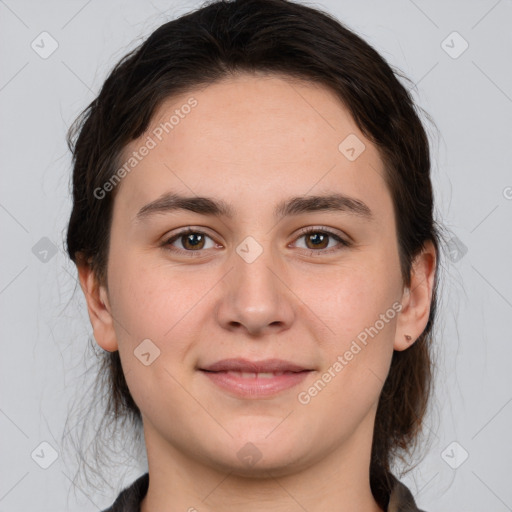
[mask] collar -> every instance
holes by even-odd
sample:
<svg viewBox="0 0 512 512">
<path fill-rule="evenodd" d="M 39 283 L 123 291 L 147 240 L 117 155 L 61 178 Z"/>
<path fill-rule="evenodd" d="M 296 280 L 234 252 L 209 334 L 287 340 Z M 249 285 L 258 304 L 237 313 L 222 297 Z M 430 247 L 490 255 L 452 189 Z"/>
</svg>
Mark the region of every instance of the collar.
<svg viewBox="0 0 512 512">
<path fill-rule="evenodd" d="M 128 487 L 121 492 L 111 507 L 102 512 L 140 512 L 140 505 L 147 492 L 149 484 L 149 473 L 144 473 Z M 389 474 L 392 485 L 386 512 L 425 512 L 417 508 L 413 497 L 409 489 L 391 474 Z"/>
</svg>

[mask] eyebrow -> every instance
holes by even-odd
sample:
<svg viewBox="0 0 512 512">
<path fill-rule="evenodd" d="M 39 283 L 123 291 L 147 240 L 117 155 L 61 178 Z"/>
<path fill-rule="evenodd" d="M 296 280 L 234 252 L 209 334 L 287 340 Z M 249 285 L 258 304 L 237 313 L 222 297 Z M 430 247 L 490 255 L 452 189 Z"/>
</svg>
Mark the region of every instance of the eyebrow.
<svg viewBox="0 0 512 512">
<path fill-rule="evenodd" d="M 373 214 L 369 207 L 361 200 L 337 193 L 309 196 L 295 196 L 281 202 L 274 208 L 274 217 L 278 219 L 285 217 L 306 213 L 323 211 L 328 212 L 341 212 L 348 213 L 369 221 L 373 219 Z M 235 213 L 231 206 L 222 200 L 201 196 L 185 196 L 174 193 L 166 193 L 155 200 L 143 206 L 138 212 L 135 218 L 136 221 L 141 221 L 157 214 L 162 214 L 174 211 L 183 210 L 210 216 L 233 218 Z"/>
</svg>

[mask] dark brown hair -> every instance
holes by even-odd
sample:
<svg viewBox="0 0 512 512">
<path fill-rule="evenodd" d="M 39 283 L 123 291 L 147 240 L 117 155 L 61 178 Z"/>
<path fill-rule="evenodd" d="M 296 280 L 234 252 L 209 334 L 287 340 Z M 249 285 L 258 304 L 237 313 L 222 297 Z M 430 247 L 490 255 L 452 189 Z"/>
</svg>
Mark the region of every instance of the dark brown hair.
<svg viewBox="0 0 512 512">
<path fill-rule="evenodd" d="M 96 273 L 99 282 L 105 285 L 112 209 L 116 189 L 99 200 L 94 192 L 110 179 L 119 167 L 121 153 L 127 144 L 145 132 L 157 108 L 169 97 L 222 79 L 239 72 L 273 73 L 320 84 L 332 90 L 349 110 L 362 133 L 377 146 L 386 168 L 385 178 L 393 201 L 402 276 L 405 285 L 410 285 L 411 264 L 428 240 L 433 243 L 438 255 L 439 231 L 433 216 L 433 194 L 430 176 L 430 154 L 428 138 L 408 89 L 397 78 L 411 82 L 398 71 L 392 69 L 370 45 L 330 15 L 312 7 L 283 0 L 235 0 L 210 2 L 197 10 L 160 26 L 137 48 L 124 57 L 111 72 L 97 97 L 79 116 L 68 133 L 68 144 L 73 154 L 73 206 L 67 233 L 67 247 L 70 258 L 77 264 L 88 262 Z M 421 429 L 431 390 L 432 375 L 431 346 L 436 307 L 438 256 L 430 316 L 425 330 L 410 348 L 393 354 L 390 371 L 381 394 L 376 417 L 370 467 L 370 481 L 373 494 L 382 507 L 391 484 L 390 467 L 395 456 L 413 445 Z M 109 399 L 107 414 L 115 420 L 128 417 L 140 426 L 140 413 L 131 396 L 124 377 L 118 352 L 104 353 L 103 377 L 108 386 Z"/>
</svg>

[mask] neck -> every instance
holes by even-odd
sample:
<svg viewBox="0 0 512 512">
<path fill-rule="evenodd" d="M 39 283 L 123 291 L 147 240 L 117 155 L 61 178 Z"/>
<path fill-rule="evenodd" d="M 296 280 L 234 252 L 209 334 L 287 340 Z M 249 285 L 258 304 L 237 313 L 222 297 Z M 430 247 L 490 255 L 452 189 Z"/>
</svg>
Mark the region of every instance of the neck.
<svg viewBox="0 0 512 512">
<path fill-rule="evenodd" d="M 329 510 L 337 512 L 361 511 L 368 512 L 382 512 L 371 492 L 369 478 L 370 449 L 373 432 L 373 422 L 372 418 L 341 446 L 334 447 L 327 453 L 319 454 L 317 462 L 301 468 L 300 460 L 293 465 L 285 464 L 279 466 L 267 467 L 259 462 L 247 475 L 230 466 L 223 467 L 218 465 L 218 461 L 213 461 L 209 464 L 194 458 L 194 454 L 184 453 L 160 437 L 148 424 L 144 425 L 150 479 L 148 492 L 141 505 L 141 512 L 164 510 L 171 512 L 225 512 L 236 510 L 247 512 L 273 511 L 278 512 L 304 511 L 313 512 Z"/>
</svg>

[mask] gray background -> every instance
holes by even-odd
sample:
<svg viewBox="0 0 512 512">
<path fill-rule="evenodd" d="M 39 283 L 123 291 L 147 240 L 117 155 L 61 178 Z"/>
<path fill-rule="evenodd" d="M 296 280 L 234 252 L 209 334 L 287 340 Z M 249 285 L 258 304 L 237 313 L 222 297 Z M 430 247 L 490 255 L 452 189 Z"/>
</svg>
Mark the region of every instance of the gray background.
<svg viewBox="0 0 512 512">
<path fill-rule="evenodd" d="M 0 268 L 0 304 L 2 331 L 0 422 L 1 438 L 0 511 L 93 511 L 109 505 L 122 486 L 130 483 L 145 468 L 129 458 L 109 472 L 96 491 L 76 474 L 76 456 L 70 441 L 81 426 L 81 416 L 71 407 L 82 404 L 94 371 L 94 359 L 87 347 L 91 330 L 73 265 L 65 257 L 63 241 L 70 208 L 69 186 L 70 158 L 64 139 L 67 128 L 78 113 L 94 98 L 111 67 L 161 23 L 200 5 L 199 1 L 30 1 L 0 0 L 1 63 L 0 68 L 0 167 L 1 171 L 0 222 L 2 241 L 2 264 Z M 325 8 L 373 45 L 389 63 L 402 69 L 417 85 L 416 100 L 433 118 L 441 135 L 430 129 L 438 214 L 453 237 L 444 260 L 441 306 L 438 328 L 436 398 L 425 429 L 431 438 L 419 465 L 403 479 L 417 497 L 418 506 L 429 511 L 512 511 L 512 379 L 510 369 L 512 345 L 509 322 L 512 315 L 512 248 L 510 222 L 512 218 L 512 29 L 512 0 L 446 1 L 437 0 L 349 1 L 326 0 L 312 4 Z M 47 57 L 53 43 L 59 47 Z"/>
</svg>

